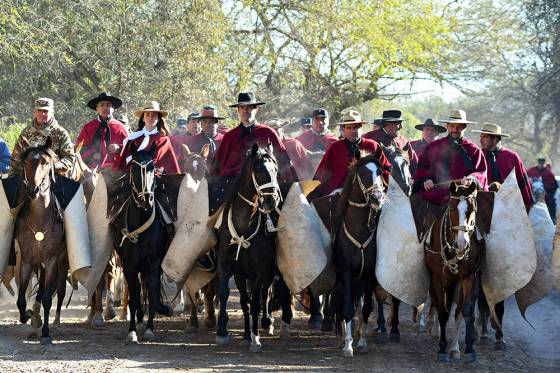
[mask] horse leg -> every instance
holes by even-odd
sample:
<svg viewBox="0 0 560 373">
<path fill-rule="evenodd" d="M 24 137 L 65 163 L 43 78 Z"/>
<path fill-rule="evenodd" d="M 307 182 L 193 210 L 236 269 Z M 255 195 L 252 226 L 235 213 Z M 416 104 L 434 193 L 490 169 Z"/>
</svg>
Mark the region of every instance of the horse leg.
<svg viewBox="0 0 560 373">
<path fill-rule="evenodd" d="M 147 276 L 147 282 L 146 287 L 149 303 L 148 315 L 148 319 L 146 329 L 144 333 L 144 339 L 151 342 L 155 339 L 154 330 L 153 320 L 155 316 L 159 303 L 159 296 L 158 292 L 159 286 L 157 279 L 156 274 L 151 271 Z"/>
<path fill-rule="evenodd" d="M 186 292 L 186 293 L 189 299 L 191 305 L 190 310 L 190 318 L 187 325 L 185 329 L 185 332 L 190 333 L 197 333 L 198 329 L 198 315 L 196 304 L 196 300 L 191 296 L 190 292 L 184 290 L 184 289 L 181 291 Z"/>
<path fill-rule="evenodd" d="M 48 345 L 52 344 L 52 339 L 49 333 L 49 319 L 50 309 L 52 305 L 52 291 L 55 287 L 57 282 L 57 265 L 56 258 L 51 258 L 51 261 L 46 264 L 44 272 L 44 289 L 42 296 L 42 303 L 44 315 L 44 319 L 40 343 L 43 345 Z"/>
<path fill-rule="evenodd" d="M 39 337 L 39 329 L 43 324 L 43 322 L 40 315 L 42 299 L 45 287 L 45 269 L 39 269 L 37 274 L 38 288 L 33 306 L 32 307 L 31 325 L 33 329 L 33 335 Z"/>
<path fill-rule="evenodd" d="M 464 357 L 466 362 L 472 362 L 476 361 L 476 353 L 473 346 L 477 339 L 477 335 L 475 325 L 475 306 L 478 295 L 478 288 L 476 285 L 478 280 L 473 273 L 471 276 L 461 281 L 461 285 L 463 303 L 461 308 L 463 317 L 465 321 L 466 330 L 465 343 L 466 344 Z"/>
<path fill-rule="evenodd" d="M 121 297 L 122 301 L 121 310 L 120 320 L 127 320 L 129 317 L 129 288 L 126 279 L 124 280 L 122 284 L 122 293 Z"/>
<path fill-rule="evenodd" d="M 354 314 L 353 298 L 352 285 L 352 274 L 349 269 L 342 272 L 343 290 L 343 300 L 344 304 L 343 309 L 343 314 L 345 325 L 345 329 L 344 346 L 342 350 L 342 355 L 345 357 L 353 357 L 353 349 L 352 345 L 353 341 L 352 334 L 352 321 Z"/>
<path fill-rule="evenodd" d="M 238 275 L 234 275 L 235 282 L 239 292 L 240 296 L 240 305 L 242 309 L 243 315 L 244 324 L 244 328 L 243 341 L 250 343 L 251 341 L 251 333 L 250 316 L 249 303 L 250 301 L 247 289 L 247 283 L 246 279 Z"/>
<path fill-rule="evenodd" d="M 250 352 L 262 352 L 262 345 L 260 341 L 259 333 L 258 328 L 258 319 L 261 312 L 261 296 L 263 289 L 268 289 L 271 284 L 273 279 L 273 275 L 271 273 L 268 278 L 261 276 L 252 284 L 251 294 L 250 309 L 252 319 L 251 332 L 251 337 Z"/>
<path fill-rule="evenodd" d="M 324 319 L 321 310 L 321 306 L 320 297 L 317 295 L 311 294 L 310 298 L 310 317 L 308 321 L 308 328 L 311 330 L 317 330 L 321 328 L 321 324 Z"/>
<path fill-rule="evenodd" d="M 448 291 L 441 285 L 439 277 L 432 274 L 430 289 L 430 294 L 433 303 L 438 313 L 438 317 L 440 328 L 440 335 L 438 357 L 438 361 L 443 362 L 449 362 L 449 356 L 447 350 L 446 326 L 449 316 L 449 310 L 452 298 L 452 294 Z"/>
<path fill-rule="evenodd" d="M 489 338 L 488 324 L 490 317 L 490 312 L 488 304 L 485 296 L 483 292 L 484 291 L 480 291 L 477 303 L 479 312 L 478 324 L 480 325 L 481 329 L 481 334 L 480 339 L 485 340 Z"/>
<path fill-rule="evenodd" d="M 451 353 L 451 357 L 455 360 L 460 360 L 461 358 L 459 342 L 460 332 L 463 319 L 461 311 L 458 306 L 455 312 L 453 331 L 453 336 L 451 344 L 449 351 Z"/>
<path fill-rule="evenodd" d="M 113 320 L 116 316 L 116 311 L 114 305 L 114 299 L 116 276 L 116 271 L 114 265 L 111 260 L 108 264 L 106 270 L 106 305 L 104 315 L 105 320 Z"/>
<path fill-rule="evenodd" d="M 229 285 L 229 280 L 230 276 L 228 272 L 224 271 L 219 262 L 218 273 L 218 293 L 220 301 L 220 309 L 218 319 L 218 325 L 216 339 L 216 344 L 221 345 L 225 345 L 231 343 L 231 337 L 228 333 L 227 326 L 229 318 L 227 312 L 227 304 L 230 292 Z"/>
<path fill-rule="evenodd" d="M 282 277 L 278 281 L 277 286 L 278 296 L 282 311 L 282 317 L 280 331 L 280 338 L 290 338 L 291 334 L 291 322 L 293 317 L 292 304 L 292 297 L 290 291 Z"/>
<path fill-rule="evenodd" d="M 399 322 L 399 309 L 401 301 L 395 297 L 392 297 L 391 318 L 391 329 L 389 339 L 392 342 L 400 343 L 400 333 L 398 328 Z"/>
<path fill-rule="evenodd" d="M 125 278 L 128 285 L 128 304 L 130 317 L 129 328 L 129 332 L 127 338 L 127 343 L 137 344 L 138 340 L 136 326 L 136 319 L 137 313 L 141 307 L 140 288 L 138 277 L 138 273 L 130 269 L 125 266 L 124 271 Z"/>
<path fill-rule="evenodd" d="M 334 315 L 332 303 L 332 297 L 330 293 L 326 294 L 323 294 L 323 302 L 324 316 L 323 321 L 321 325 L 321 331 L 326 332 L 333 331 L 334 327 L 333 319 Z"/>
<path fill-rule="evenodd" d="M 104 287 L 105 281 L 105 271 L 96 287 L 94 295 L 95 298 L 92 304 L 92 308 L 91 312 L 93 313 L 91 320 L 91 327 L 94 328 L 98 327 L 102 327 L 104 323 L 103 312 L 102 295 Z"/>
<path fill-rule="evenodd" d="M 21 262 L 20 277 L 18 292 L 18 298 L 16 303 L 20 314 L 20 321 L 22 324 L 26 324 L 28 320 L 32 317 L 33 311 L 26 309 L 27 307 L 26 291 L 30 281 L 32 273 L 32 269 L 31 264 L 26 262 Z"/>
<path fill-rule="evenodd" d="M 377 330 L 376 342 L 379 344 L 386 344 L 388 340 L 386 326 L 386 322 L 384 314 L 384 300 L 380 297 L 376 296 L 377 304 L 377 327 L 376 332 Z"/>
<path fill-rule="evenodd" d="M 503 338 L 503 332 L 502 330 L 503 326 L 502 321 L 505 310 L 505 306 L 504 301 L 500 301 L 502 302 L 497 303 L 495 307 L 495 312 L 499 322 L 499 326 L 496 324 L 496 331 L 495 336 L 496 340 L 495 345 L 495 350 L 506 351 L 507 347 L 505 340 Z"/>
<path fill-rule="evenodd" d="M 208 284 L 203 287 L 205 310 L 205 328 L 212 328 L 216 326 L 216 317 L 214 304 L 214 300 L 216 296 L 216 281 L 214 277 Z"/>
<path fill-rule="evenodd" d="M 260 294 L 262 315 L 261 322 L 261 329 L 266 331 L 268 335 L 274 335 L 274 319 L 271 317 L 268 304 L 269 292 L 270 289 L 263 287 Z M 276 281 L 271 286 L 275 288 L 274 292 L 276 293 L 276 286 L 277 288 Z"/>
<path fill-rule="evenodd" d="M 365 286 L 363 303 L 362 312 L 361 324 L 359 328 L 359 339 L 357 347 L 359 353 L 367 353 L 368 349 L 367 341 L 367 337 L 368 321 L 370 316 L 373 309 L 373 291 L 374 293 L 373 284 L 373 280 L 367 285 Z"/>
<path fill-rule="evenodd" d="M 69 266 L 68 259 L 66 253 L 65 253 L 58 263 L 57 284 L 57 305 L 56 309 L 55 318 L 53 325 L 60 326 L 61 310 L 66 293 L 66 277 L 68 272 Z"/>
</svg>

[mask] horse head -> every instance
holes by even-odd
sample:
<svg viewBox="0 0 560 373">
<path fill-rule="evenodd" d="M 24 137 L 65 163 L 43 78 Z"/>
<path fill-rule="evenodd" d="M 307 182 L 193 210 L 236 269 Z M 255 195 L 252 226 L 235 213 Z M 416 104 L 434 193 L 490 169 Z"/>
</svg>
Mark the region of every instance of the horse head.
<svg viewBox="0 0 560 373">
<path fill-rule="evenodd" d="M 385 146 L 380 144 L 385 155 L 392 165 L 392 171 L 391 175 L 407 196 L 410 196 L 412 189 L 413 179 L 410 170 L 410 160 L 408 155 L 409 143 L 407 143 L 403 149 L 401 149 L 395 146 Z"/>
<path fill-rule="evenodd" d="M 352 185 L 348 200 L 351 205 L 354 204 L 361 207 L 365 207 L 369 206 L 372 210 L 377 211 L 381 209 L 385 200 L 385 196 L 381 169 L 378 159 L 373 155 L 369 155 L 362 157 L 360 152 L 356 151 L 355 157 L 356 161 L 350 172 L 350 176 L 352 181 Z"/>
<path fill-rule="evenodd" d="M 184 160 L 181 165 L 181 171 L 190 174 L 194 180 L 198 181 L 205 177 L 208 173 L 207 160 L 209 155 L 210 149 L 209 144 L 205 144 L 202 148 L 200 154 L 193 152 L 191 152 L 189 148 L 186 144 L 182 144 L 182 151 Z"/>
<path fill-rule="evenodd" d="M 278 173 L 278 164 L 273 152 L 272 144 L 269 143 L 266 147 L 261 148 L 255 143 L 249 152 L 242 174 L 242 187 L 246 190 L 252 190 L 251 195 L 255 196 L 257 205 L 260 211 L 264 213 L 269 213 L 275 210 L 278 206 L 281 200 L 281 193 L 277 179 Z"/>
<path fill-rule="evenodd" d="M 473 182 L 467 185 L 463 185 L 457 181 L 450 184 L 450 198 L 448 208 L 450 227 L 455 245 L 452 245 L 460 256 L 467 252 L 470 248 L 472 236 L 475 230 L 476 213 L 477 209 L 476 201 L 477 191 L 477 185 Z"/>
<path fill-rule="evenodd" d="M 40 195 L 44 195 L 49 191 L 51 180 L 54 176 L 54 165 L 59 159 L 52 149 L 53 141 L 49 135 L 44 144 L 34 147 L 28 148 L 19 156 L 23 164 L 24 178 L 24 183 L 26 187 L 28 197 L 31 199 L 37 199 Z"/>
<path fill-rule="evenodd" d="M 132 186 L 132 196 L 134 201 L 138 207 L 147 210 L 153 208 L 154 204 L 155 178 L 155 170 L 153 158 L 156 150 L 156 145 L 154 142 L 150 149 L 146 151 L 142 150 L 138 151 L 136 146 L 133 142 L 131 145 L 131 152 L 132 158 L 130 170 L 130 182 Z"/>
</svg>

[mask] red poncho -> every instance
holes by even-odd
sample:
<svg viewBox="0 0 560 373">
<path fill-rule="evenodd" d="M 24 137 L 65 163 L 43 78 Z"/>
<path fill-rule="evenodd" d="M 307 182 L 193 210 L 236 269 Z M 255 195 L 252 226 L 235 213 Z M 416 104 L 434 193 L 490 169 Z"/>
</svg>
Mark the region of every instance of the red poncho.
<svg viewBox="0 0 560 373">
<path fill-rule="evenodd" d="M 527 172 L 523 165 L 522 161 L 518 154 L 511 150 L 504 147 L 502 147 L 494 152 L 483 150 L 486 161 L 488 183 L 496 182 L 503 183 L 505 179 L 510 173 L 512 169 L 515 169 L 516 178 L 523 198 L 524 203 L 527 209 L 532 206 L 533 202 L 532 197 L 532 189 Z M 495 166 L 492 163 L 493 152 L 495 155 Z M 496 167 L 497 174 L 495 174 L 495 168 Z"/>
<path fill-rule="evenodd" d="M 97 119 L 93 119 L 82 127 L 76 140 L 76 144 L 81 147 L 80 154 L 85 163 L 92 169 L 97 167 L 102 168 L 110 167 L 118 156 L 119 152 L 111 154 L 107 154 L 107 148 L 109 144 L 116 144 L 122 147 L 123 141 L 129 134 L 125 125 L 115 119 L 109 120 L 107 124 L 109 131 L 109 136 L 107 136 L 107 127 L 100 128 L 101 122 Z"/>
<path fill-rule="evenodd" d="M 314 152 L 321 151 L 325 151 L 330 145 L 339 139 L 330 132 L 324 135 L 319 135 L 315 134 L 312 130 L 310 130 L 303 133 L 295 138 L 308 150 Z"/>
<path fill-rule="evenodd" d="M 306 150 L 302 144 L 296 139 L 288 138 L 284 138 L 283 143 L 286 148 L 286 150 L 300 180 L 310 180 L 313 176 L 313 167 Z"/>
<path fill-rule="evenodd" d="M 551 169 L 549 164 L 545 167 L 541 169 L 535 166 L 527 170 L 528 176 L 532 178 L 536 178 L 541 177 L 546 190 L 552 190 L 557 188 L 556 178 Z"/>
<path fill-rule="evenodd" d="M 171 143 L 168 136 L 157 134 L 149 135 L 149 142 L 144 148 L 138 150 L 149 150 L 154 142 L 156 145 L 156 151 L 153 157 L 155 168 L 163 167 L 163 174 L 178 174 L 180 171 Z M 130 161 L 126 159 L 130 156 L 130 144 L 133 143 L 139 148 L 145 137 L 141 136 L 133 140 L 127 141 L 120 155 L 113 165 L 113 170 L 127 170 L 130 166 Z"/>
<path fill-rule="evenodd" d="M 424 190 L 423 183 L 430 178 L 435 184 L 462 178 L 471 175 L 475 177 L 478 181 L 484 190 L 487 186 L 487 175 L 486 162 L 482 150 L 475 144 L 466 138 L 462 138 L 455 143 L 449 136 L 434 141 L 428 145 L 424 153 L 420 159 L 416 173 L 414 177 L 415 181 L 413 190 L 422 196 L 426 200 L 439 205 L 447 203 L 449 195 L 449 188 L 446 184 L 433 189 L 429 192 Z"/>
<path fill-rule="evenodd" d="M 322 183 L 318 188 L 317 196 L 323 196 L 331 193 L 338 188 L 342 188 L 348 174 L 350 164 L 355 158 L 351 143 L 344 139 L 338 140 L 329 147 L 319 165 L 313 179 L 318 180 Z M 385 156 L 381 148 L 375 141 L 363 138 L 359 140 L 358 148 L 374 155 L 379 159 L 382 170 L 383 178 L 387 181 L 390 174 L 391 164 Z"/>
<path fill-rule="evenodd" d="M 428 144 L 424 139 L 419 139 L 421 140 L 415 140 L 410 142 L 410 144 L 412 148 L 415 152 L 418 158 L 420 158 L 424 152 Z"/>
</svg>

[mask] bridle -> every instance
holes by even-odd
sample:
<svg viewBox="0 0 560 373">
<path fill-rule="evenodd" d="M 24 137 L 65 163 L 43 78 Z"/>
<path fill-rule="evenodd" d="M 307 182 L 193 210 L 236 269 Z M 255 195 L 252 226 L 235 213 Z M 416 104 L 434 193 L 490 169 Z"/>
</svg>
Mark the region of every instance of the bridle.
<svg viewBox="0 0 560 373">
<path fill-rule="evenodd" d="M 440 253 L 443 266 L 442 271 L 447 267 L 454 276 L 459 272 L 459 262 L 468 259 L 469 257 L 471 247 L 469 243 L 467 243 L 464 250 L 459 249 L 456 241 L 454 237 L 449 238 L 447 233 L 460 232 L 465 232 L 471 237 L 475 230 L 477 206 L 476 201 L 477 192 L 475 191 L 467 196 L 450 196 L 450 199 L 460 200 L 458 202 L 466 201 L 474 206 L 468 217 L 466 217 L 466 224 L 462 225 L 452 225 L 449 205 L 445 210 L 443 218 L 441 222 L 440 231 Z M 437 255 L 437 252 L 430 250 L 426 245 L 426 250 Z M 451 253 L 452 258 L 448 260 L 447 252 Z"/>
<path fill-rule="evenodd" d="M 50 186 L 50 179 L 54 180 L 55 176 L 54 175 L 54 170 L 53 163 L 50 159 L 45 166 L 49 168 L 48 169 L 40 184 L 35 186 L 33 191 L 41 195 L 45 195 Z M 28 178 L 27 173 L 24 165 L 24 173 L 23 171 L 24 176 L 23 183 L 27 189 L 29 186 L 29 182 Z"/>
<path fill-rule="evenodd" d="M 372 206 L 370 200 L 377 191 L 383 193 L 383 187 L 378 184 L 380 183 L 374 183 L 369 187 L 366 188 L 359 175 L 358 168 L 356 170 L 352 184 L 357 183 L 365 200 L 364 203 L 355 202 L 349 199 L 348 200 L 349 205 L 358 208 L 369 208 L 367 227 L 370 232 L 370 234 L 366 240 L 362 244 L 354 237 L 351 234 L 348 230 L 344 220 L 342 227 L 347 238 L 360 250 L 361 256 L 361 266 L 358 278 L 362 277 L 365 262 L 364 257 L 364 249 L 372 242 L 375 237 L 376 231 L 376 225 L 372 224 L 375 218 L 379 213 L 379 210 L 375 210 Z"/>
<path fill-rule="evenodd" d="M 147 180 L 148 170 L 148 166 L 153 163 L 153 159 L 152 159 L 145 163 L 141 163 L 133 159 L 131 162 L 137 165 L 140 169 L 140 173 L 141 185 L 139 189 L 135 183 L 131 166 L 130 170 L 130 182 L 132 186 L 132 196 L 135 203 L 137 207 L 141 208 L 140 202 L 146 202 L 146 195 L 150 204 L 152 204 L 154 199 L 154 193 L 153 189 L 155 185 L 155 183 L 152 184 L 152 189 L 148 190 Z"/>
</svg>

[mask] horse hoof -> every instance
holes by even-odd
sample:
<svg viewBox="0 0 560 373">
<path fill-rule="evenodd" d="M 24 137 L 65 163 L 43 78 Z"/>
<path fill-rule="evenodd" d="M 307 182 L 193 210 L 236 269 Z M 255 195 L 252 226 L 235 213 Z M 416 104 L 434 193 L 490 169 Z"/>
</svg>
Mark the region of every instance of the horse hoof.
<svg viewBox="0 0 560 373">
<path fill-rule="evenodd" d="M 45 336 L 47 337 L 41 337 L 40 342 L 41 345 L 52 345 L 52 338 L 49 336 Z"/>
<path fill-rule="evenodd" d="M 486 332 L 482 332 L 480 336 L 480 340 L 483 341 L 485 341 L 489 339 L 490 337 L 488 333 Z"/>
<path fill-rule="evenodd" d="M 60 316 L 57 315 L 55 318 L 55 319 L 52 324 L 54 326 L 59 326 L 61 325 Z"/>
<path fill-rule="evenodd" d="M 446 353 L 438 353 L 438 361 L 441 362 L 447 363 L 451 360 L 449 360 L 449 355 Z"/>
<path fill-rule="evenodd" d="M 357 347 L 357 352 L 363 354 L 367 353 L 368 351 L 368 346 L 364 339 L 363 341 L 363 343 L 361 339 L 359 340 Z"/>
<path fill-rule="evenodd" d="M 129 321 L 128 314 L 128 312 L 126 311 L 122 312 L 121 312 L 119 316 L 119 320 L 122 321 Z"/>
<path fill-rule="evenodd" d="M 390 333 L 389 337 L 389 341 L 395 343 L 400 343 L 400 334 L 396 333 Z"/>
<path fill-rule="evenodd" d="M 164 316 L 169 317 L 173 315 L 174 313 L 173 308 L 167 305 L 162 305 L 162 308 L 160 314 Z"/>
<path fill-rule="evenodd" d="M 266 330 L 268 330 L 273 323 L 274 323 L 274 319 L 270 317 L 266 318 L 263 318 L 261 321 L 261 329 Z"/>
<path fill-rule="evenodd" d="M 349 357 L 349 358 L 353 357 L 353 350 L 350 346 L 350 348 L 344 348 L 342 351 L 342 356 L 345 357 Z"/>
<path fill-rule="evenodd" d="M 223 336 L 216 335 L 215 341 L 217 345 L 227 345 L 231 343 L 231 335 L 227 334 L 229 335 Z"/>
<path fill-rule="evenodd" d="M 308 329 L 311 330 L 319 330 L 321 327 L 321 320 L 317 319 L 310 319 L 308 322 Z"/>
<path fill-rule="evenodd" d="M 388 340 L 388 337 L 386 332 L 380 332 L 382 333 L 378 333 L 375 338 L 377 344 L 387 344 Z"/>
<path fill-rule="evenodd" d="M 116 311 L 113 309 L 115 308 L 107 308 L 105 312 L 104 313 L 104 317 L 106 321 L 111 320 L 115 318 L 116 316 Z"/>
<path fill-rule="evenodd" d="M 460 351 L 455 350 L 451 350 L 453 351 L 450 351 L 451 355 L 451 358 L 456 361 L 461 360 L 461 355 Z"/>
<path fill-rule="evenodd" d="M 216 327 L 216 319 L 214 318 L 212 319 L 205 319 L 204 324 L 205 327 L 209 329 L 212 328 Z"/>
<path fill-rule="evenodd" d="M 503 341 L 496 341 L 495 346 L 495 350 L 502 351 L 507 351 L 507 346 L 505 342 Z"/>
<path fill-rule="evenodd" d="M 185 328 L 185 330 L 184 331 L 189 334 L 196 334 L 198 330 L 198 327 L 189 323 Z"/>
<path fill-rule="evenodd" d="M 283 321 L 282 320 L 281 325 L 279 336 L 282 339 L 289 339 L 291 336 L 291 329 L 290 324 L 287 323 Z"/>
<path fill-rule="evenodd" d="M 267 330 L 267 335 L 272 336 L 274 335 L 274 325 L 270 325 Z"/>
<path fill-rule="evenodd" d="M 104 321 L 103 317 L 99 317 L 92 320 L 91 324 L 92 328 L 96 328 L 103 327 L 104 325 Z"/>
<path fill-rule="evenodd" d="M 257 353 L 263 352 L 262 351 L 262 344 L 260 343 L 251 343 L 250 346 L 250 352 Z"/>
<path fill-rule="evenodd" d="M 126 344 L 138 344 L 137 332 L 132 331 L 128 333 Z"/>
<path fill-rule="evenodd" d="M 143 337 L 146 341 L 151 342 L 155 340 L 155 336 L 152 330 L 148 329 L 145 332 Z"/>
<path fill-rule="evenodd" d="M 37 314 L 33 314 L 31 318 L 31 324 L 34 329 L 37 329 L 41 327 L 42 325 L 42 321 L 41 317 Z"/>
<path fill-rule="evenodd" d="M 474 352 L 470 353 L 465 353 L 464 356 L 464 362 L 468 363 L 472 363 L 477 361 L 476 353 Z"/>
<path fill-rule="evenodd" d="M 323 332 L 332 332 L 334 329 L 334 324 L 333 322 L 329 322 L 327 321 L 328 322 L 323 322 L 321 325 L 321 329 L 319 329 Z"/>
</svg>

